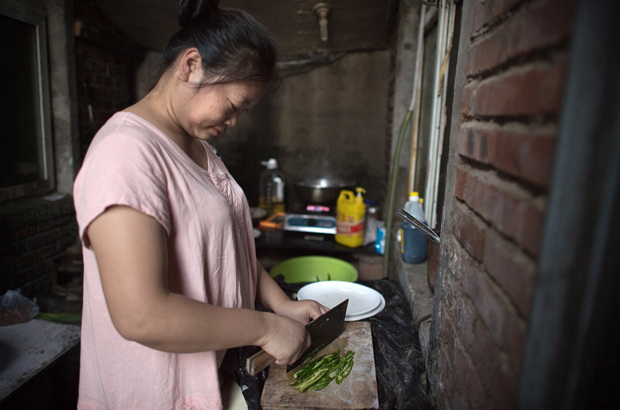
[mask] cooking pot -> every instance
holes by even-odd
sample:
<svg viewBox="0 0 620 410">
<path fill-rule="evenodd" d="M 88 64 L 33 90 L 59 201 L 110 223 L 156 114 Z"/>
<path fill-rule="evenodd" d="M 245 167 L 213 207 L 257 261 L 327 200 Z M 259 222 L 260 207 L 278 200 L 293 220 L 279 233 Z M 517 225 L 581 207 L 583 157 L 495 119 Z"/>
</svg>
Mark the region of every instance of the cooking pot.
<svg viewBox="0 0 620 410">
<path fill-rule="evenodd" d="M 342 189 L 352 190 L 355 185 L 353 182 L 344 180 L 339 178 L 333 178 L 325 177 L 323 178 L 310 178 L 299 181 L 295 183 L 295 188 L 305 203 L 317 205 L 330 205 L 335 204 Z"/>
</svg>

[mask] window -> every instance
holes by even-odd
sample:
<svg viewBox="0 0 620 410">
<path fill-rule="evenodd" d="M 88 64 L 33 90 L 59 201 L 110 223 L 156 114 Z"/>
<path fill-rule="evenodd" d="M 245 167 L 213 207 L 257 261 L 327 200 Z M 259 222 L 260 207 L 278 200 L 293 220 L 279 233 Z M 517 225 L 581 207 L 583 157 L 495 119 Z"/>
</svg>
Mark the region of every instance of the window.
<svg viewBox="0 0 620 410">
<path fill-rule="evenodd" d="M 2 148 L 0 152 L 0 200 L 17 198 L 39 193 L 47 192 L 54 189 L 52 142 L 50 112 L 45 13 L 24 2 L 16 0 L 3 0 L 0 4 L 0 54 L 2 58 L 0 66 L 0 140 Z"/>
<path fill-rule="evenodd" d="M 434 229 L 439 221 L 438 214 L 441 215 L 440 202 L 440 193 L 444 191 L 445 179 L 442 173 L 445 169 L 447 158 L 442 155 L 446 125 L 449 116 L 447 99 L 450 92 L 448 85 L 448 71 L 456 17 L 456 7 L 453 0 L 437 0 L 433 1 L 425 1 L 421 8 L 420 19 L 420 28 L 418 41 L 415 83 L 414 110 L 409 178 L 409 191 L 418 191 L 425 202 L 423 204 L 425 216 L 430 227 Z"/>
</svg>

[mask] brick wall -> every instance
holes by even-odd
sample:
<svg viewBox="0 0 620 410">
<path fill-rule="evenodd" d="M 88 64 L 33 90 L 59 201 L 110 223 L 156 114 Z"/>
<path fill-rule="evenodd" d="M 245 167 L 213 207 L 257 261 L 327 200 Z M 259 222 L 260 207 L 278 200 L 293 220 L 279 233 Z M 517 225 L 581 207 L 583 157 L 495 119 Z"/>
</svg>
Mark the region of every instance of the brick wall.
<svg viewBox="0 0 620 410">
<path fill-rule="evenodd" d="M 83 156 L 95 132 L 110 116 L 134 102 L 134 75 L 136 66 L 144 56 L 145 50 L 133 43 L 104 16 L 91 0 L 76 0 L 74 14 L 75 56 L 80 139 Z M 55 259 L 78 240 L 74 209 L 71 197 L 67 196 L 60 201 L 52 202 L 39 198 L 28 198 L 17 201 L 0 203 L 0 295 L 11 289 L 20 288 L 28 296 L 44 294 L 51 290 Z M 93 107 L 94 126 L 90 126 L 85 84 Z"/>
<path fill-rule="evenodd" d="M 4 204 L 0 210 L 0 273 L 0 296 L 8 290 L 21 289 L 23 294 L 30 297 L 46 293 L 51 290 L 56 259 L 63 254 L 68 247 L 75 244 L 77 239 L 77 228 L 72 200 L 69 195 L 57 201 L 47 201 L 43 199 L 21 201 L 10 204 Z"/>
<path fill-rule="evenodd" d="M 532 298 L 536 277 L 537 263 L 554 156 L 556 137 L 564 87 L 564 81 L 573 21 L 573 2 L 569 0 L 473 0 L 464 13 L 470 13 L 471 31 L 460 40 L 468 42 L 465 68 L 466 85 L 463 89 L 461 105 L 461 123 L 458 138 L 458 154 L 455 166 L 454 202 L 451 211 L 452 228 L 448 237 L 442 237 L 446 266 L 442 267 L 441 299 L 436 302 L 437 336 L 429 362 L 431 380 L 438 409 L 509 409 L 515 405 Z"/>
<path fill-rule="evenodd" d="M 145 57 L 145 50 L 133 42 L 112 23 L 96 6 L 92 1 L 76 0 L 74 14 L 75 51 L 79 116 L 79 126 L 82 155 L 84 155 L 95 132 L 116 112 L 122 110 L 136 101 L 135 72 L 139 63 Z M 93 108 L 94 126 L 90 125 L 88 110 L 88 99 Z"/>
</svg>

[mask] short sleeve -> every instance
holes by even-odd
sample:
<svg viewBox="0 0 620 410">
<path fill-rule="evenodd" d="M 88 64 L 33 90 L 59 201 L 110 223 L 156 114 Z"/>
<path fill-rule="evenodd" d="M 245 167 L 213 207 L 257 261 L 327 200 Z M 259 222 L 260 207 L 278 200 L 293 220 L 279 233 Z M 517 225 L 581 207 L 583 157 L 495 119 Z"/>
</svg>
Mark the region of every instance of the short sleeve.
<svg viewBox="0 0 620 410">
<path fill-rule="evenodd" d="M 166 174 L 160 148 L 155 142 L 149 139 L 146 131 L 138 132 L 134 129 L 125 130 L 121 127 L 116 127 L 111 131 L 104 126 L 93 141 L 74 185 L 74 200 L 80 236 L 85 246 L 90 248 L 90 242 L 86 234 L 87 227 L 109 207 L 117 205 L 128 206 L 156 219 L 164 228 L 170 234 L 170 219 L 168 195 L 166 187 Z"/>
</svg>

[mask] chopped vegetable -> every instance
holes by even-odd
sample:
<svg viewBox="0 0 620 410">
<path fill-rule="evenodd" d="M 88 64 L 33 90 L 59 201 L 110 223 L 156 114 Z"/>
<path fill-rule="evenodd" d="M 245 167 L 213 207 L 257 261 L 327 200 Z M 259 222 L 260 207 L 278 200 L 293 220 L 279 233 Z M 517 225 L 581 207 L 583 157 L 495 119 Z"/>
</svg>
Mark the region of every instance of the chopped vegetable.
<svg viewBox="0 0 620 410">
<path fill-rule="evenodd" d="M 301 392 L 304 393 L 311 389 L 317 391 L 327 387 L 334 379 L 338 385 L 349 375 L 354 363 L 353 359 L 354 351 L 348 351 L 344 356 L 340 356 L 340 351 L 338 350 L 330 354 L 321 356 L 313 360 L 310 359 L 317 353 L 313 352 L 305 361 L 306 362 L 294 375 L 295 380 L 290 385 L 294 387 Z"/>
</svg>

